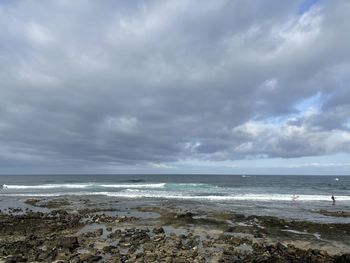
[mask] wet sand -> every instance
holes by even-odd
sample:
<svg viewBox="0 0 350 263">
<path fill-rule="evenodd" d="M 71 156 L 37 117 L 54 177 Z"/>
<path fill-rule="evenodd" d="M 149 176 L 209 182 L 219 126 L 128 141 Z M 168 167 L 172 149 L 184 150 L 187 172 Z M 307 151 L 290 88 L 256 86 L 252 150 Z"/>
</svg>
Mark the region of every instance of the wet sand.
<svg viewBox="0 0 350 263">
<path fill-rule="evenodd" d="M 92 197 L 49 197 L 44 198 L 25 199 L 20 202 L 11 202 L 14 206 L 2 210 L 0 216 L 0 262 L 201 262 L 350 262 L 350 223 L 323 223 L 289 220 L 268 216 L 246 215 L 228 210 L 218 210 L 214 207 L 202 206 L 195 202 L 183 204 L 168 201 L 156 202 L 139 200 L 107 199 Z M 319 214 L 348 218 L 349 211 L 329 212 L 323 209 Z"/>
</svg>

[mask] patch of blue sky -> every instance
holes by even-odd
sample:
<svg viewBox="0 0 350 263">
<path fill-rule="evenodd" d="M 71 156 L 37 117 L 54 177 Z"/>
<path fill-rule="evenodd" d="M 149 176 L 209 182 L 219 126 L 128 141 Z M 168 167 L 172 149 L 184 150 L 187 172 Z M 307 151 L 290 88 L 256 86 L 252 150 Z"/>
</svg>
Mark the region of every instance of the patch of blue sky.
<svg viewBox="0 0 350 263">
<path fill-rule="evenodd" d="M 302 15 L 307 12 L 314 6 L 320 2 L 320 0 L 306 0 L 302 2 L 298 9 L 298 14 L 301 15 Z"/>
<path fill-rule="evenodd" d="M 262 122 L 266 124 L 271 124 L 276 126 L 280 126 L 284 124 L 288 121 L 294 118 L 296 118 L 301 114 L 290 113 L 292 114 L 288 114 L 281 116 L 277 116 L 269 117 L 263 120 Z"/>
<path fill-rule="evenodd" d="M 350 129 L 350 119 L 349 119 L 343 124 L 345 128 Z"/>
<path fill-rule="evenodd" d="M 8 5 L 15 4 L 19 1 L 17 0 L 0 0 L 0 6 L 3 5 Z"/>
<path fill-rule="evenodd" d="M 305 99 L 303 99 L 296 103 L 295 108 L 297 110 L 302 113 L 308 110 L 311 110 L 320 111 L 324 102 L 325 98 L 325 96 L 320 92 L 317 93 Z"/>
<path fill-rule="evenodd" d="M 303 116 L 304 113 L 308 111 L 320 112 L 324 103 L 330 96 L 331 95 L 324 94 L 320 92 L 317 92 L 316 94 L 300 100 L 294 105 L 295 112 L 292 112 L 288 114 L 285 114 L 281 116 L 271 116 L 263 119 L 262 120 L 260 116 L 256 116 L 253 120 L 254 121 L 266 123 L 266 124 L 281 125 L 285 124 L 287 121 Z"/>
<path fill-rule="evenodd" d="M 285 124 L 287 122 L 292 119 L 300 117 L 302 114 L 298 111 L 296 112 L 292 112 L 287 114 L 271 116 L 265 117 L 267 116 L 262 117 L 259 115 L 257 115 L 250 120 L 257 123 L 269 124 L 273 125 L 278 126 Z"/>
</svg>

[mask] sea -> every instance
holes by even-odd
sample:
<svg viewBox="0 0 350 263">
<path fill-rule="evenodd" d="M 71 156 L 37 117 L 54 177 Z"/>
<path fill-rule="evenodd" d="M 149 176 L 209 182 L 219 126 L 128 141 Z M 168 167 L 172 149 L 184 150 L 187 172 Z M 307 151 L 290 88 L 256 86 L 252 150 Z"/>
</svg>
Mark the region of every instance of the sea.
<svg viewBox="0 0 350 263">
<path fill-rule="evenodd" d="M 247 214 L 280 216 L 278 217 L 316 221 L 350 223 L 350 219 L 323 215 L 318 212 L 322 210 L 333 211 L 350 211 L 350 176 L 303 176 L 271 175 L 212 175 L 172 174 L 162 175 L 158 174 L 136 175 L 106 175 L 100 174 L 78 175 L 0 175 L 0 208 L 14 200 L 20 201 L 32 197 L 66 197 L 75 196 L 96 197 L 104 199 L 133 200 L 139 203 L 146 202 L 161 205 L 162 202 L 170 202 L 175 205 L 188 207 L 197 206 L 234 211 Z M 331 198 L 333 194 L 335 198 L 335 204 Z"/>
</svg>

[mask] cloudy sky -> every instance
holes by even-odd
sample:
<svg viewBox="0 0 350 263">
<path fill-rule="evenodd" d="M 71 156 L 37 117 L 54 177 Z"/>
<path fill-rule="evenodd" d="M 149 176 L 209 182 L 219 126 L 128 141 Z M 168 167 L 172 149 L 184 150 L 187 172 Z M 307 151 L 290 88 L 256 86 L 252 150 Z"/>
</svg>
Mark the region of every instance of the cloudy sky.
<svg viewBox="0 0 350 263">
<path fill-rule="evenodd" d="M 71 0 L 40 1 L 34 0 L 0 0 L 0 173 L 179 173 L 350 174 L 350 0 L 298 0 L 292 1 L 270 0 L 134 0 L 126 1 L 104 0 L 99 1 Z"/>
</svg>

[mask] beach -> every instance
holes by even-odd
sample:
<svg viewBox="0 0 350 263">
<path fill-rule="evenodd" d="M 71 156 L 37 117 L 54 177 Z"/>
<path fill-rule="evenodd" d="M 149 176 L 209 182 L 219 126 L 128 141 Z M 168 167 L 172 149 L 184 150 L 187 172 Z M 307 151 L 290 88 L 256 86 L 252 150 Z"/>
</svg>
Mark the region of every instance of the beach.
<svg viewBox="0 0 350 263">
<path fill-rule="evenodd" d="M 89 197 L 72 196 L 68 197 L 46 197 L 22 199 L 16 201 L 17 207 L 2 209 L 0 216 L 0 262 L 350 262 L 350 224 L 342 223 L 318 223 L 306 221 L 285 220 L 277 217 L 246 215 L 231 211 L 219 209 L 215 206 L 201 206 L 195 202 L 160 200 L 135 200 L 95 196 Z M 350 219 L 350 212 L 334 212 L 322 210 L 318 212 L 345 219 Z"/>
<path fill-rule="evenodd" d="M 228 262 L 285 263 L 350 263 L 350 33 L 350 0 L 330 1 L 313 0 L 281 1 L 228 0 L 210 1 L 134 0 L 130 1 L 14 0 L 0 0 L 0 263 L 42 262 L 67 263 L 112 262 L 127 263 L 223 263 Z"/>
<path fill-rule="evenodd" d="M 331 177 L 243 176 L 215 176 L 195 175 L 103 176 L 75 176 L 73 182 L 70 176 L 55 176 L 0 176 L 1 189 L 0 194 L 0 262 L 265 262 L 350 262 L 350 232 L 349 179 L 342 177 L 337 180 Z M 332 202 L 330 194 L 335 194 L 336 202 Z"/>
</svg>

